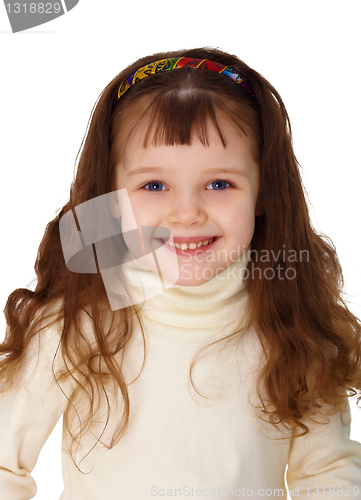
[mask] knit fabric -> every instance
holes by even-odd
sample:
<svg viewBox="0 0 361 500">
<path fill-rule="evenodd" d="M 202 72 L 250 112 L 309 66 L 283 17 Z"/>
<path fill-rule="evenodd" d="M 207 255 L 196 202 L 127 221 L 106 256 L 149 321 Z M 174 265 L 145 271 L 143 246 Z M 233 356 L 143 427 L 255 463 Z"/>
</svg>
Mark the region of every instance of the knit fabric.
<svg viewBox="0 0 361 500">
<path fill-rule="evenodd" d="M 139 324 L 135 322 L 133 334 L 125 350 L 122 368 L 128 388 L 130 404 L 130 417 L 127 430 L 118 443 L 109 448 L 113 432 L 122 415 L 123 404 L 120 392 L 110 397 L 111 410 L 106 431 L 107 406 L 105 401 L 89 431 L 83 437 L 75 460 L 82 473 L 74 465 L 69 455 L 63 452 L 64 489 L 60 500 L 148 500 L 158 497 L 187 497 L 223 499 L 266 496 L 270 498 L 288 497 L 285 473 L 294 499 L 309 500 L 318 486 L 322 498 L 333 499 L 338 487 L 343 489 L 343 497 L 347 497 L 348 486 L 354 498 L 361 498 L 361 443 L 349 440 L 350 422 L 349 408 L 328 417 L 330 421 L 328 425 L 317 425 L 309 420 L 310 435 L 294 439 L 284 427 L 277 429 L 258 417 L 263 414 L 257 407 L 256 380 L 264 360 L 261 345 L 253 328 L 203 350 L 192 371 L 193 387 L 188 377 L 191 364 L 200 348 L 233 333 L 243 317 L 248 298 L 242 275 L 250 256 L 247 251 L 229 267 L 227 279 L 222 279 L 222 273 L 201 286 L 172 287 L 144 302 L 141 314 L 144 330 L 144 338 Z M 22 500 L 34 498 L 36 486 L 31 474 L 43 445 L 66 408 L 68 401 L 58 386 L 53 383 L 52 363 L 59 341 L 60 329 L 55 325 L 44 330 L 33 339 L 22 370 L 20 383 L 14 390 L 0 396 L 0 500 Z M 141 302 L 142 288 L 139 283 L 158 286 L 158 277 L 135 261 L 127 273 L 133 297 Z M 74 386 L 69 381 L 61 386 L 69 398 Z M 63 433 L 63 448 L 67 448 L 69 436 Z M 359 497 L 353 494 L 359 487 Z"/>
</svg>

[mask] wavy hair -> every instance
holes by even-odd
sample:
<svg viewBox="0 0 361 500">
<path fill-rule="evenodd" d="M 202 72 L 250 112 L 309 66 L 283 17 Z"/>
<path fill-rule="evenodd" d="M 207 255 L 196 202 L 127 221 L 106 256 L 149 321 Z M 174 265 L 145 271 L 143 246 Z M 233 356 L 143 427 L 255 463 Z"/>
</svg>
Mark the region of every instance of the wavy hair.
<svg viewBox="0 0 361 500">
<path fill-rule="evenodd" d="M 331 405 L 335 411 L 343 405 L 346 398 L 361 392 L 361 325 L 359 319 L 351 313 L 342 297 L 343 275 L 334 245 L 327 236 L 317 233 L 311 225 L 298 163 L 293 151 L 291 127 L 288 115 L 280 95 L 266 79 L 235 56 L 214 48 L 199 48 L 154 54 L 138 60 L 116 76 L 104 89 L 92 111 L 89 128 L 82 144 L 76 175 L 71 187 L 69 201 L 47 226 L 39 248 L 35 266 L 37 281 L 35 292 L 23 287 L 10 293 L 4 310 L 7 323 L 6 337 L 0 348 L 0 378 L 4 392 L 14 381 L 30 340 L 50 324 L 57 322 L 61 325 L 60 351 L 66 367 L 55 375 L 58 384 L 71 375 L 76 387 L 64 416 L 64 422 L 72 438 L 69 452 L 73 458 L 74 447 L 92 424 L 102 394 L 106 396 L 109 417 L 111 410 L 108 393 L 120 389 L 124 405 L 123 414 L 108 446 L 112 447 L 123 435 L 128 425 L 130 404 L 127 388 L 119 360 L 132 334 L 134 316 L 138 319 L 144 334 L 138 311 L 132 306 L 111 312 L 101 275 L 72 273 L 66 267 L 61 246 L 59 231 L 59 219 L 79 204 L 113 190 L 114 168 L 122 156 L 130 136 L 147 117 L 150 125 L 145 136 L 145 146 L 152 131 L 154 143 L 190 145 L 195 134 L 205 146 L 207 142 L 207 121 L 211 120 L 225 145 L 217 119 L 223 112 L 240 130 L 245 122 L 252 128 L 255 152 L 260 168 L 260 194 L 264 211 L 256 219 L 246 285 L 249 295 L 246 314 L 247 328 L 254 324 L 266 361 L 259 374 L 256 387 L 262 410 L 274 427 L 280 423 L 293 431 L 302 430 L 301 436 L 310 432 L 303 419 L 314 414 L 320 409 L 320 402 Z M 232 67 L 241 73 L 253 86 L 254 97 L 228 78 L 215 72 L 185 68 L 156 74 L 137 83 L 124 94 L 113 109 L 113 103 L 119 84 L 140 67 L 156 60 L 182 56 L 210 59 Z M 86 417 L 78 429 L 71 425 L 71 416 L 77 413 L 77 404 L 86 397 L 88 402 Z M 293 279 L 263 279 L 271 269 L 284 277 L 292 273 Z M 293 252 L 307 252 L 307 260 L 290 258 Z M 241 339 L 241 328 L 226 338 Z M 86 320 L 91 325 L 92 339 L 85 331 Z M 120 134 L 127 130 L 129 136 L 119 141 Z M 261 391 L 261 384 L 265 387 L 268 404 Z M 255 275 L 251 271 L 256 264 L 260 272 Z M 267 252 L 268 259 L 259 259 L 263 252 Z M 126 247 L 122 237 L 119 246 Z"/>
</svg>

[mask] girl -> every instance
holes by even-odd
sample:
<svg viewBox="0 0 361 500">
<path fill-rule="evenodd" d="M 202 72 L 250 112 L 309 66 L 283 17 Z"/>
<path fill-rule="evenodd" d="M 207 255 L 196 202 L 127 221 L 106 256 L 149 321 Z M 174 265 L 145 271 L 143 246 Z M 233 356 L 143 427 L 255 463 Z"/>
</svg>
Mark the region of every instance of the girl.
<svg viewBox="0 0 361 500">
<path fill-rule="evenodd" d="M 0 440 L 0 500 L 31 499 L 37 490 L 31 475 L 41 448 L 63 414 L 63 462 L 64 490 L 60 500 L 146 500 L 157 496 L 238 497 L 305 498 L 361 497 L 361 443 L 349 440 L 350 422 L 348 396 L 361 394 L 361 325 L 341 298 L 342 273 L 334 246 L 311 227 L 297 162 L 293 152 L 289 119 L 281 97 L 265 78 L 234 56 L 215 49 L 204 48 L 156 54 L 139 60 L 115 77 L 103 91 L 95 109 L 70 194 L 70 200 L 46 229 L 35 266 L 38 280 L 35 292 L 19 288 L 9 295 L 5 310 L 8 331 L 1 347 Z"/>
</svg>

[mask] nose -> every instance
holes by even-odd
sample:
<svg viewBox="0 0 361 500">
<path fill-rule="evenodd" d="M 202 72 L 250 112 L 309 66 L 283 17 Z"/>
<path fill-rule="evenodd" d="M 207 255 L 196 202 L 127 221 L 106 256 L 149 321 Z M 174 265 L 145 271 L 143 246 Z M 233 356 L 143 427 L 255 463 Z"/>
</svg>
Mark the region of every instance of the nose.
<svg viewBox="0 0 361 500">
<path fill-rule="evenodd" d="M 203 223 L 207 220 L 207 215 L 203 205 L 201 199 L 195 195 L 191 193 L 183 193 L 174 197 L 173 201 L 170 208 L 169 215 L 168 219 L 171 224 L 177 224 L 190 225 L 196 223 Z"/>
</svg>

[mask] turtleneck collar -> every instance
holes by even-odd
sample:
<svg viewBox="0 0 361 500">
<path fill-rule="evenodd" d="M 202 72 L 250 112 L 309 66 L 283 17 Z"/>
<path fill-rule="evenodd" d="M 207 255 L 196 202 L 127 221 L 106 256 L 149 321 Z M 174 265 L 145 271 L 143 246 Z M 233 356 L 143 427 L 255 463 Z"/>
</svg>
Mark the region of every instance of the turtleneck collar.
<svg viewBox="0 0 361 500">
<path fill-rule="evenodd" d="M 246 291 L 244 276 L 250 257 L 250 245 L 242 255 L 225 270 L 204 284 L 197 286 L 180 286 L 174 284 L 168 288 L 163 288 L 160 278 L 138 260 L 131 260 L 121 267 L 129 289 L 133 304 L 139 304 L 143 302 L 145 297 L 152 297 L 146 299 L 139 312 L 148 318 L 157 322 L 176 327 L 201 329 L 205 328 L 226 326 L 240 318 L 240 301 L 244 301 L 248 295 Z"/>
</svg>

